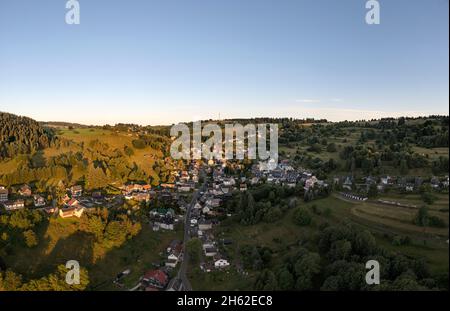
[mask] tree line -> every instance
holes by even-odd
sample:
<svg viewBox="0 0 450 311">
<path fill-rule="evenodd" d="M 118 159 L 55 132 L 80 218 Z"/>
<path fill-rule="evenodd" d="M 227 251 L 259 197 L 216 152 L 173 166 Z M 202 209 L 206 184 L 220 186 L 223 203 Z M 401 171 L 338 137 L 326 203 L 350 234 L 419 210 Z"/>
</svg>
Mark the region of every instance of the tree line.
<svg viewBox="0 0 450 311">
<path fill-rule="evenodd" d="M 400 254 L 389 251 L 377 245 L 375 239 L 370 232 L 361 230 L 350 224 L 341 224 L 337 225 L 323 225 L 319 232 L 310 243 L 298 247 L 294 253 L 287 253 L 280 264 L 275 264 L 271 249 L 262 247 L 255 247 L 243 252 L 243 260 L 245 267 L 259 272 L 254 284 L 254 290 L 327 290 L 336 291 L 349 290 L 353 291 L 370 290 L 437 290 L 448 289 L 448 275 L 432 275 L 423 259 L 413 259 Z M 365 281 L 366 270 L 365 263 L 369 260 L 377 260 L 380 264 L 380 285 L 368 285 Z"/>
<path fill-rule="evenodd" d="M 0 160 L 14 157 L 19 154 L 28 154 L 45 148 L 50 146 L 50 144 L 54 137 L 54 133 L 49 129 L 43 127 L 36 121 L 30 118 L 2 112 L 0 112 Z"/>
</svg>

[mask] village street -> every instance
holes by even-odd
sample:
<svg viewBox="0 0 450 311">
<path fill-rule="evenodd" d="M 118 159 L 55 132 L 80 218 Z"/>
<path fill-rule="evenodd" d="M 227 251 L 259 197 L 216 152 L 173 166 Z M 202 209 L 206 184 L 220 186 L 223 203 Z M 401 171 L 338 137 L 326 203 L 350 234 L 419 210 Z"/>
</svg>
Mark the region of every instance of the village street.
<svg viewBox="0 0 450 311">
<path fill-rule="evenodd" d="M 189 230 L 190 226 L 190 218 L 192 208 L 196 204 L 198 199 L 201 192 L 205 191 L 207 182 L 204 170 L 200 170 L 200 174 L 204 181 L 201 187 L 194 193 L 191 201 L 185 215 L 184 233 L 183 248 L 184 257 L 177 275 L 176 279 L 181 280 L 182 284 L 182 288 L 187 291 L 191 291 L 192 289 L 191 285 L 188 279 L 186 274 L 188 265 L 189 256 L 186 250 L 186 245 L 190 238 Z M 173 281 L 176 282 L 177 280 Z"/>
</svg>

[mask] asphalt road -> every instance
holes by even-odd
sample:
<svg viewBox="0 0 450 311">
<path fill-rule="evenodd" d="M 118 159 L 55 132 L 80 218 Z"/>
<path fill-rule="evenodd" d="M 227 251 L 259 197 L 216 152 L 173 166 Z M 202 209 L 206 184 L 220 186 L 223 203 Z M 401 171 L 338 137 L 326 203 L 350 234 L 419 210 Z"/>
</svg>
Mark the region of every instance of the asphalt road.
<svg viewBox="0 0 450 311">
<path fill-rule="evenodd" d="M 186 251 L 186 245 L 190 238 L 189 230 L 190 228 L 190 219 L 191 211 L 200 196 L 200 192 L 205 191 L 207 182 L 205 172 L 202 170 L 200 173 L 205 182 L 202 185 L 193 195 L 191 202 L 188 207 L 186 214 L 184 228 L 183 250 L 184 256 L 179 270 L 177 275 L 177 279 L 180 279 L 182 283 L 182 288 L 186 291 L 192 291 L 192 288 L 186 274 L 188 265 L 189 257 Z"/>
</svg>

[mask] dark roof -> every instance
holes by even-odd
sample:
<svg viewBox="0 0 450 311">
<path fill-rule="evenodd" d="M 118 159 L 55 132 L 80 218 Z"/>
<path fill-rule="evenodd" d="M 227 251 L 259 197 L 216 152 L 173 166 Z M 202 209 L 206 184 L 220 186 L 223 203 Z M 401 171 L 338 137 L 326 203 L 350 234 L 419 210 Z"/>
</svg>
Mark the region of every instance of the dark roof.
<svg viewBox="0 0 450 311">
<path fill-rule="evenodd" d="M 209 220 L 204 219 L 200 219 L 198 222 L 199 225 L 208 225 L 213 223 Z"/>
<path fill-rule="evenodd" d="M 174 241 L 173 239 L 169 245 L 169 247 L 173 249 L 174 248 L 178 245 L 181 244 L 181 241 L 176 239 Z"/>
</svg>

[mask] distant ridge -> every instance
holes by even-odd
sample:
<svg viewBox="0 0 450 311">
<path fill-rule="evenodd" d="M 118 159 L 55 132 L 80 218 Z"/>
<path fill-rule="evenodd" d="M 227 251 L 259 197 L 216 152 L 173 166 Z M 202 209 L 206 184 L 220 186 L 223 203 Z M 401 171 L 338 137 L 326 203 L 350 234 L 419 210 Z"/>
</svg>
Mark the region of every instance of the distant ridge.
<svg viewBox="0 0 450 311">
<path fill-rule="evenodd" d="M 40 124 L 45 127 L 56 128 L 70 128 L 68 127 L 84 128 L 91 127 L 88 125 L 78 123 L 74 123 L 61 121 L 39 121 Z"/>
</svg>

